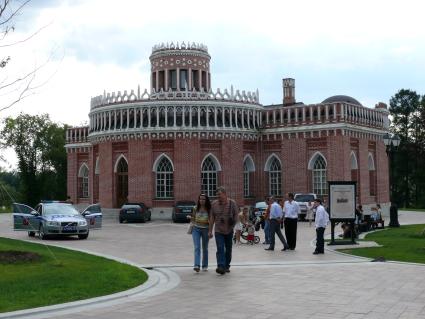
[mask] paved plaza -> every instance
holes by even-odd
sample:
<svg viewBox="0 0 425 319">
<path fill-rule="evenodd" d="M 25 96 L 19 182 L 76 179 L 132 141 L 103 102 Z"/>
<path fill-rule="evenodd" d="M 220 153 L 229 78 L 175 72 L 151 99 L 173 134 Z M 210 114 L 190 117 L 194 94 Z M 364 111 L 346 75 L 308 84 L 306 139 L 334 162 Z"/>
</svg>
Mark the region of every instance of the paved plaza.
<svg viewBox="0 0 425 319">
<path fill-rule="evenodd" d="M 231 273 L 222 276 L 215 274 L 215 240 L 211 241 L 209 247 L 210 271 L 193 273 L 193 246 L 191 236 L 186 234 L 187 224 L 174 224 L 170 222 L 154 220 L 145 224 L 120 224 L 114 219 L 105 217 L 103 230 L 91 232 L 88 240 L 66 239 L 42 241 L 48 243 L 109 256 L 148 268 L 151 275 L 150 288 L 127 296 L 87 305 L 17 316 L 32 318 L 151 318 L 332 318 L 425 318 L 425 266 L 390 262 L 372 262 L 366 259 L 343 255 L 328 249 L 324 255 L 312 255 L 315 230 L 306 223 L 299 223 L 296 251 L 265 251 L 263 244 L 234 246 Z M 42 242 L 37 238 L 28 238 L 24 232 L 12 232 L 11 214 L 0 214 L 0 236 Z M 425 223 L 425 213 L 401 212 L 399 217 L 400 223 Z M 12 315 L 2 314 L 0 318 Z M 154 278 L 159 279 L 153 284 Z"/>
</svg>

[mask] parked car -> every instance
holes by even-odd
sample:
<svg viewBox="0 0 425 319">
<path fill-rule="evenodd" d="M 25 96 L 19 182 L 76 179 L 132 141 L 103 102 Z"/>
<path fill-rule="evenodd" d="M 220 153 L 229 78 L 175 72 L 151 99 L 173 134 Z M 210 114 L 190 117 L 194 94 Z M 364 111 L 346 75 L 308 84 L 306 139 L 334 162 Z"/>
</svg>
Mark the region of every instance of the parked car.
<svg viewBox="0 0 425 319">
<path fill-rule="evenodd" d="M 267 208 L 268 204 L 264 201 L 260 202 L 257 202 L 254 206 L 251 212 L 251 214 L 250 218 L 253 222 L 256 218 L 257 217 L 262 216 Z"/>
<path fill-rule="evenodd" d="M 300 212 L 299 219 L 304 221 L 307 213 L 307 205 L 309 205 L 309 203 L 314 201 L 317 197 L 316 194 L 312 193 L 298 193 L 294 195 L 294 199 L 298 204 L 300 208 L 301 214 Z"/>
<path fill-rule="evenodd" d="M 128 222 L 139 222 L 139 221 L 143 223 L 151 220 L 151 210 L 143 203 L 125 203 L 121 208 L 119 214 L 119 222 L 122 223 L 125 221 Z"/>
<path fill-rule="evenodd" d="M 24 204 L 13 203 L 13 218 L 14 230 L 23 231 L 27 231 L 29 236 L 33 237 L 37 232 L 41 239 L 45 239 L 51 236 L 59 235 L 68 236 L 72 236 L 77 235 L 79 239 L 87 239 L 89 235 L 89 230 L 102 228 L 102 212 L 99 204 L 90 205 L 80 214 L 76 208 L 70 203 L 55 201 L 39 203 L 34 209 Z"/>
<path fill-rule="evenodd" d="M 186 217 L 191 214 L 193 209 L 196 205 L 197 204 L 193 201 L 177 201 L 175 206 L 173 208 L 172 214 L 172 218 L 173 222 L 182 221 L 189 221 L 191 220 Z"/>
</svg>

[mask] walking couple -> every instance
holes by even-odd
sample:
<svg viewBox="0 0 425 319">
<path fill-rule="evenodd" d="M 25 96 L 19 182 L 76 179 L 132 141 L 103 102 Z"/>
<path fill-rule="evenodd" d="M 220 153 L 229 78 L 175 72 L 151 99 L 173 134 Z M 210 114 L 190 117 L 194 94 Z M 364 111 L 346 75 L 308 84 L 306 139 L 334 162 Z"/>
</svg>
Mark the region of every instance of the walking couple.
<svg viewBox="0 0 425 319">
<path fill-rule="evenodd" d="M 219 198 L 211 203 L 207 195 L 203 194 L 199 194 L 197 205 L 193 212 L 191 217 L 193 226 L 192 235 L 194 246 L 194 271 L 199 273 L 201 261 L 201 240 L 202 242 L 202 270 L 206 271 L 208 268 L 208 239 L 213 237 L 213 228 L 217 249 L 216 255 L 217 261 L 217 265 L 216 272 L 221 275 L 230 272 L 230 265 L 232 257 L 233 232 L 235 224 L 238 222 L 238 215 L 239 209 L 235 201 L 229 198 L 224 187 L 217 187 L 217 196 Z"/>
</svg>

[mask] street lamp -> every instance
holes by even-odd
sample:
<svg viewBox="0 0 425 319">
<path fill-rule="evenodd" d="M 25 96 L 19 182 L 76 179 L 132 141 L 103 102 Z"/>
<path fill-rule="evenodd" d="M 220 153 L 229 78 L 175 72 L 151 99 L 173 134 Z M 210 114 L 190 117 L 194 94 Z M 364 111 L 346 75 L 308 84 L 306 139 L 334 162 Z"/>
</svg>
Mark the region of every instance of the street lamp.
<svg viewBox="0 0 425 319">
<path fill-rule="evenodd" d="M 400 225 L 398 221 L 398 210 L 397 205 L 393 202 L 394 192 L 393 181 L 394 183 L 394 163 L 395 153 L 400 143 L 400 139 L 397 135 L 393 135 L 386 133 L 383 137 L 383 141 L 386 147 L 386 151 L 390 164 L 391 173 L 390 176 L 390 199 L 391 203 L 390 212 L 390 220 L 389 227 L 399 227 Z"/>
</svg>

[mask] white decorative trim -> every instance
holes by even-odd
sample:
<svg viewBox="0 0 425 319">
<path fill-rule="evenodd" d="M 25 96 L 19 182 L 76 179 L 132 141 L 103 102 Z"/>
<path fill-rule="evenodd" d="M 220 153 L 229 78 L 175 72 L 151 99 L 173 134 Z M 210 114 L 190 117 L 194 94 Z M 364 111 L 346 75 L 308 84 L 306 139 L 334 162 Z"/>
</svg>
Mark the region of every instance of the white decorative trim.
<svg viewBox="0 0 425 319">
<path fill-rule="evenodd" d="M 120 154 L 120 155 L 117 159 L 114 166 L 114 173 L 116 173 L 117 172 L 118 164 L 123 157 L 124 159 L 127 163 L 128 166 L 128 161 L 126 157 L 125 158 L 124 154 Z"/>
<path fill-rule="evenodd" d="M 157 171 L 157 167 L 159 163 L 162 159 L 164 157 L 168 159 L 166 160 L 169 160 L 171 164 L 173 172 L 175 171 L 172 159 L 167 155 L 167 154 L 163 153 L 159 155 L 154 162 L 152 169 L 153 172 L 155 172 Z"/>
<path fill-rule="evenodd" d="M 215 155 L 211 153 L 208 153 L 203 159 L 201 162 L 201 170 L 202 172 L 202 167 L 205 160 L 209 157 L 211 157 L 211 158 L 214 163 L 216 167 L 217 172 L 222 170 L 220 163 Z"/>
<path fill-rule="evenodd" d="M 272 159 L 275 158 L 279 161 L 281 167 L 282 169 L 282 163 L 279 157 L 274 153 L 272 153 L 267 159 L 265 163 L 264 170 L 265 172 L 269 172 L 270 171 L 270 167 Z"/>
<path fill-rule="evenodd" d="M 357 157 L 354 151 L 351 151 L 350 156 L 350 166 L 351 170 L 357 170 L 358 168 L 358 164 Z M 353 160 L 354 158 L 354 162 Z"/>
<path fill-rule="evenodd" d="M 99 175 L 100 173 L 100 169 L 99 156 L 97 156 L 95 166 L 95 175 Z"/>
<path fill-rule="evenodd" d="M 253 160 L 251 155 L 250 154 L 246 154 L 244 157 L 243 163 L 245 163 L 245 161 L 247 161 L 248 171 L 251 172 L 255 172 L 256 168 L 255 170 L 255 164 Z"/>
<path fill-rule="evenodd" d="M 82 165 L 81 165 L 78 173 L 78 177 L 86 177 L 82 175 L 82 171 L 84 167 L 89 171 L 89 168 L 87 164 L 86 163 L 82 163 Z"/>
<path fill-rule="evenodd" d="M 327 168 L 328 166 L 326 158 L 321 152 L 317 151 L 311 156 L 311 157 L 308 163 L 308 170 L 312 170 L 314 168 L 314 164 L 318 157 L 321 156 L 324 160 Z"/>
<path fill-rule="evenodd" d="M 375 168 L 374 158 L 371 152 L 369 152 L 368 155 L 368 170 L 371 171 L 375 171 L 376 167 Z"/>
</svg>

